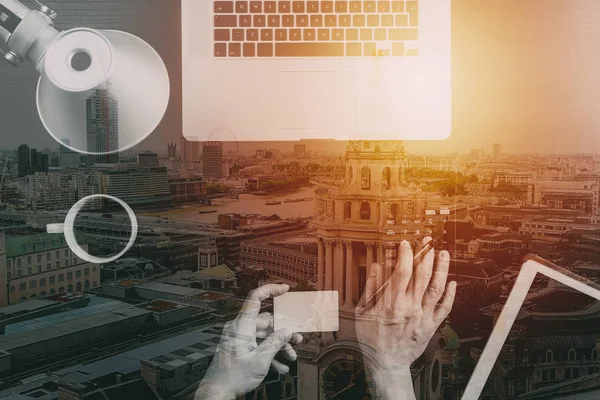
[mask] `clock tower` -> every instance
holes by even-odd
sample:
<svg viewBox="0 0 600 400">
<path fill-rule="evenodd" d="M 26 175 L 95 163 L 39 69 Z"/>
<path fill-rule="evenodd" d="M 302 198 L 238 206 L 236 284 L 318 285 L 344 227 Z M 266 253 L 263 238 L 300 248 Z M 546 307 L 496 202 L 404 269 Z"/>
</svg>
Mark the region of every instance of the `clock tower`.
<svg viewBox="0 0 600 400">
<path fill-rule="evenodd" d="M 414 244 L 426 236 L 439 236 L 443 230 L 443 220 L 427 212 L 428 196 L 406 178 L 408 160 L 401 141 L 350 141 L 347 147 L 345 158 L 345 178 L 340 187 L 320 187 L 316 189 L 316 208 L 313 223 L 318 239 L 318 290 L 334 290 L 339 293 L 340 327 L 339 332 L 307 335 L 305 342 L 298 350 L 298 400 L 379 399 L 380 391 L 370 372 L 377 368 L 377 360 L 368 354 L 362 354 L 358 345 L 354 327 L 354 309 L 364 289 L 371 264 L 376 263 L 382 265 L 386 279 L 390 277 L 394 268 L 397 248 L 403 239 Z M 436 335 L 421 358 L 412 366 L 413 382 L 419 399 L 441 399 L 441 345 L 437 345 L 440 335 Z"/>
</svg>

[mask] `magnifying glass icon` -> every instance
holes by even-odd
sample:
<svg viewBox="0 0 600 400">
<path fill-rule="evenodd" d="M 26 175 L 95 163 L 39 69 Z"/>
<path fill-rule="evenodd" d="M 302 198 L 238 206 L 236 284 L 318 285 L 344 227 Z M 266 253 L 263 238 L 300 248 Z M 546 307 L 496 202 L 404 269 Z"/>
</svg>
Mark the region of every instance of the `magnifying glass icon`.
<svg viewBox="0 0 600 400">
<path fill-rule="evenodd" d="M 120 199 L 109 195 L 101 194 L 96 194 L 84 198 L 78 201 L 69 211 L 66 216 L 64 223 L 52 224 L 47 224 L 47 233 L 63 233 L 66 241 L 69 247 L 74 254 L 81 259 L 91 263 L 100 264 L 104 264 L 112 262 L 123 256 L 134 244 L 138 233 L 138 224 L 135 214 L 129 205 Z M 80 246 L 75 237 L 74 226 L 75 219 L 78 213 L 86 203 L 95 199 L 105 199 L 113 201 L 122 206 L 126 211 L 131 222 L 131 234 L 128 243 L 122 251 L 115 255 L 105 258 L 98 257 L 91 255 Z"/>
</svg>

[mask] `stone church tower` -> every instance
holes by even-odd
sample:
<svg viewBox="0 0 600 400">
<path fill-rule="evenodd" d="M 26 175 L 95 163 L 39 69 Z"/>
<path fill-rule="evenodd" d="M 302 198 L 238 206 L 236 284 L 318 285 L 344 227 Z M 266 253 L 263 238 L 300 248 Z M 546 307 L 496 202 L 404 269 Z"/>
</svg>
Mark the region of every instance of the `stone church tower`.
<svg viewBox="0 0 600 400">
<path fill-rule="evenodd" d="M 354 332 L 354 309 L 362 294 L 371 265 L 375 262 L 383 266 L 386 279 L 392 274 L 397 248 L 402 240 L 408 240 L 413 244 L 425 236 L 438 236 L 444 228 L 438 212 L 434 215 L 427 211 L 427 196 L 406 180 L 407 158 L 401 141 L 351 141 L 347 147 L 345 159 L 345 180 L 339 188 L 321 187 L 316 190 L 316 209 L 313 223 L 318 235 L 318 290 L 335 290 L 339 293 L 340 319 L 340 330 L 332 334 L 308 335 L 306 342 L 299 350 L 298 373 L 298 400 L 342 398 L 335 394 L 343 390 L 358 391 L 354 394 L 358 399 L 378 399 L 377 389 L 360 390 L 356 381 L 349 390 L 344 388 L 345 375 L 355 376 L 370 365 L 378 365 L 375 360 L 360 352 Z M 413 377 L 418 399 L 441 399 L 441 392 L 439 383 L 434 390 L 429 383 L 433 373 L 436 382 L 441 382 L 441 350 L 435 345 L 430 345 L 421 359 Z M 436 359 L 438 367 L 435 373 L 430 370 Z M 365 385 L 371 386 L 375 383 L 371 382 Z"/>
</svg>

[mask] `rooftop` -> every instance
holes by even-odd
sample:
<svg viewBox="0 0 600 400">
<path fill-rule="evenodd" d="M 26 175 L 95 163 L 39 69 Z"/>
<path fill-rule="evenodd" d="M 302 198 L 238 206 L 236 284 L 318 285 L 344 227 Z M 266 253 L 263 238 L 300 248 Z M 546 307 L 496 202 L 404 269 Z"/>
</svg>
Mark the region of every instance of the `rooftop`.
<svg viewBox="0 0 600 400">
<path fill-rule="evenodd" d="M 6 236 L 5 240 L 6 246 L 6 256 L 9 258 L 56 249 L 68 247 L 64 235 L 60 235 L 44 233 L 43 234 L 39 234 L 20 236 Z M 79 244 L 84 244 L 85 242 L 78 240 Z"/>
<path fill-rule="evenodd" d="M 175 303 L 167 301 L 161 300 L 156 300 L 147 304 L 143 304 L 135 306 L 137 308 L 157 313 L 160 313 L 180 308 L 187 307 L 184 305 Z"/>
</svg>

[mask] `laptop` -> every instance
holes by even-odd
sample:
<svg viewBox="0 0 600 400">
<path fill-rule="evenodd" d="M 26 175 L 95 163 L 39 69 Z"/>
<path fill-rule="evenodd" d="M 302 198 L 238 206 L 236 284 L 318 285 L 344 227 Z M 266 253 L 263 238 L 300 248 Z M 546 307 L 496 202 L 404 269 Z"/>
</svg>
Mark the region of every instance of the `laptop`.
<svg viewBox="0 0 600 400">
<path fill-rule="evenodd" d="M 242 0 L 182 0 L 182 20 L 183 134 L 189 140 L 244 141 L 294 141 L 308 139 L 364 140 L 443 140 L 451 134 L 451 9 L 449 0 L 365 1 L 341 0 Z"/>
</svg>

